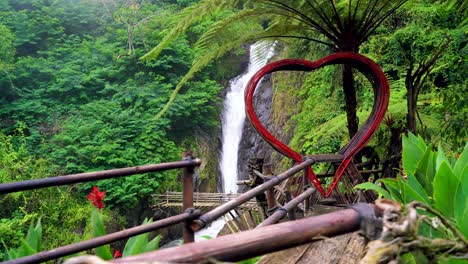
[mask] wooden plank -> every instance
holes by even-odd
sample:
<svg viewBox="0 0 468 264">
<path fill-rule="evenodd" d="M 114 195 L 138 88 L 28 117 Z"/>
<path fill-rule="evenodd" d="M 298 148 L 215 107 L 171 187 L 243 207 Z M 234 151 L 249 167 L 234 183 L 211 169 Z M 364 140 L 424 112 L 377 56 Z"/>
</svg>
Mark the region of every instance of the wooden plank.
<svg viewBox="0 0 468 264">
<path fill-rule="evenodd" d="M 367 243 L 364 237 L 355 232 L 356 233 L 353 233 L 349 242 L 341 258 L 338 262 L 338 264 L 355 264 L 359 263 L 365 252 L 365 248 Z"/>
</svg>

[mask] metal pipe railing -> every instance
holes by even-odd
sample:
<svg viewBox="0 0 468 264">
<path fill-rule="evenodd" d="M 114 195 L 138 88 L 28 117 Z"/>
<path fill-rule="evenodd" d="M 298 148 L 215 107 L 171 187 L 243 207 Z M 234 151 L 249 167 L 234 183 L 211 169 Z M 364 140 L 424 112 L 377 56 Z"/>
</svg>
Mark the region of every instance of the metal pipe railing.
<svg viewBox="0 0 468 264">
<path fill-rule="evenodd" d="M 92 239 L 69 245 L 42 252 L 32 255 L 8 261 L 1 263 L 6 264 L 20 264 L 39 263 L 55 259 L 101 246 L 120 240 L 166 227 L 179 223 L 192 220 L 202 213 L 198 210 L 190 210 L 181 214 L 160 220 L 147 224 L 127 229 Z"/>
<path fill-rule="evenodd" d="M 197 219 L 192 222 L 191 226 L 192 230 L 197 231 L 201 229 L 207 225 L 220 217 L 236 207 L 242 204 L 263 192 L 271 188 L 305 168 L 313 164 L 315 160 L 306 159 L 305 161 L 299 164 L 294 166 L 286 171 L 277 176 L 272 177 L 270 180 L 246 192 L 234 199 L 204 214 Z"/>
<path fill-rule="evenodd" d="M 255 228 L 258 228 L 263 227 L 269 225 L 277 223 L 280 220 L 289 212 L 294 209 L 297 205 L 307 199 L 318 190 L 315 189 L 317 188 L 311 187 L 298 196 L 293 199 L 287 203 L 282 207 L 278 209 L 266 219 Z"/>
<path fill-rule="evenodd" d="M 172 162 L 148 165 L 100 171 L 75 174 L 39 179 L 8 183 L 4 184 L 0 184 L 0 194 L 4 194 L 21 191 L 57 186 L 67 185 L 77 183 L 93 181 L 126 176 L 151 172 L 155 172 L 201 165 L 201 159 L 194 159 L 192 160 L 187 160 Z"/>
<path fill-rule="evenodd" d="M 355 209 L 347 209 L 336 212 L 282 223 L 219 237 L 211 240 L 188 244 L 177 247 L 150 252 L 139 255 L 113 260 L 112 263 L 126 263 L 131 264 L 152 262 L 187 263 L 199 263 L 205 260 L 214 259 L 218 261 L 226 261 L 233 262 L 289 248 L 311 242 L 318 236 L 323 236 L 330 237 L 359 230 L 360 224 L 360 215 Z"/>
</svg>

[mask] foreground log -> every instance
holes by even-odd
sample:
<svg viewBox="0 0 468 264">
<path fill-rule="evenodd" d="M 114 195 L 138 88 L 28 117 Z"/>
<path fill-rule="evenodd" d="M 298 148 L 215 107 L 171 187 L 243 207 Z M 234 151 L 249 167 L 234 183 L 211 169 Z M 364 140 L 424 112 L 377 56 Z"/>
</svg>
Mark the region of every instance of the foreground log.
<svg viewBox="0 0 468 264">
<path fill-rule="evenodd" d="M 225 236 L 210 240 L 157 251 L 115 260 L 111 263 L 136 263 L 160 261 L 160 262 L 183 263 L 197 263 L 209 259 L 215 259 L 221 261 L 237 261 L 300 245 L 316 240 L 317 236 L 325 236 L 329 237 L 351 232 L 358 230 L 360 226 L 360 216 L 354 209 L 346 209 L 340 211 L 314 217 L 272 225 L 252 230 Z"/>
</svg>

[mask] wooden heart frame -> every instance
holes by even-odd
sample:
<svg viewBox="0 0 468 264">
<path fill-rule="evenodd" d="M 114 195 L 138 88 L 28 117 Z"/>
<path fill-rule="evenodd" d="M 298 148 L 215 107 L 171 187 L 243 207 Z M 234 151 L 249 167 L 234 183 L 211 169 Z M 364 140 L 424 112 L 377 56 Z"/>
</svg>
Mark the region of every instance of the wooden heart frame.
<svg viewBox="0 0 468 264">
<path fill-rule="evenodd" d="M 372 84 L 374 95 L 374 104 L 370 115 L 364 124 L 355 135 L 339 152 L 342 156 L 342 160 L 336 171 L 332 181 L 326 191 L 325 191 L 318 178 L 311 167 L 309 166 L 307 170 L 307 176 L 321 194 L 325 197 L 329 197 L 333 190 L 337 185 L 340 179 L 353 158 L 370 140 L 380 125 L 384 117 L 388 107 L 389 99 L 389 84 L 383 72 L 379 66 L 370 59 L 357 53 L 349 52 L 335 53 L 313 62 L 300 59 L 285 59 L 268 64 L 261 69 L 252 77 L 247 86 L 245 94 L 246 115 L 253 126 L 257 131 L 275 150 L 299 163 L 303 161 L 306 157 L 293 150 L 288 146 L 273 136 L 260 122 L 255 112 L 253 105 L 254 94 L 258 84 L 265 75 L 273 72 L 290 70 L 301 71 L 312 71 L 328 65 L 339 64 L 349 64 L 363 73 Z"/>
</svg>

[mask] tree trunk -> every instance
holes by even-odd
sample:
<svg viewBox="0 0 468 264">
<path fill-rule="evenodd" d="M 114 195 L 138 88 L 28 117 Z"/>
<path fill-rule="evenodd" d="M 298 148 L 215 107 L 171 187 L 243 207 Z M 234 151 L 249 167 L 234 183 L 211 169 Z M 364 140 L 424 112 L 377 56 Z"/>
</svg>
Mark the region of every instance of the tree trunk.
<svg viewBox="0 0 468 264">
<path fill-rule="evenodd" d="M 416 123 L 416 114 L 417 100 L 413 85 L 411 81 L 411 76 L 407 76 L 406 78 L 407 100 L 407 130 L 412 133 L 416 135 L 417 134 Z"/>
<path fill-rule="evenodd" d="M 350 65 L 345 64 L 343 67 L 342 77 L 343 81 L 343 88 L 345 103 L 345 109 L 347 117 L 347 124 L 349 136 L 351 138 L 356 134 L 358 130 L 359 122 L 356 112 L 357 112 L 357 108 L 356 91 L 354 86 L 354 82 L 352 68 Z"/>
</svg>

